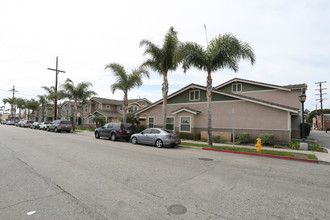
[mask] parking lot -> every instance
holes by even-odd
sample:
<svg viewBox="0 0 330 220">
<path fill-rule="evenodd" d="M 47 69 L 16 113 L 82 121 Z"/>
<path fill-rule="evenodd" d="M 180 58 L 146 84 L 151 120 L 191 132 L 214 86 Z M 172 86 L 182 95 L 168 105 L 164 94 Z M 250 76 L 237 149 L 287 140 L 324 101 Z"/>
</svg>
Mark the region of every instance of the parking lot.
<svg viewBox="0 0 330 220">
<path fill-rule="evenodd" d="M 328 219 L 330 201 L 328 197 L 330 193 L 330 184 L 328 176 L 330 169 L 328 165 L 316 164 L 224 153 L 204 151 L 199 148 L 188 147 L 158 148 L 145 145 L 133 145 L 129 142 L 95 139 L 92 132 L 58 133 L 19 128 L 12 126 L 0 126 L 0 168 L 1 172 L 0 187 L 0 219 L 72 219 L 280 219 Z M 37 211 L 31 217 L 26 214 L 31 211 Z"/>
</svg>

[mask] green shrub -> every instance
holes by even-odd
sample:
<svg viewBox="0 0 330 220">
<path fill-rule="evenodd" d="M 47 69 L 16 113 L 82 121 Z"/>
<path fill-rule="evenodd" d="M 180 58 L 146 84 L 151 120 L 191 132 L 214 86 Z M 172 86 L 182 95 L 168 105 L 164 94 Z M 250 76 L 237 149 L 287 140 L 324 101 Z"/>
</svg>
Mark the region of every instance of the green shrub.
<svg viewBox="0 0 330 220">
<path fill-rule="evenodd" d="M 296 141 L 290 141 L 289 148 L 297 150 L 301 149 L 300 148 L 300 144 Z"/>
<path fill-rule="evenodd" d="M 196 141 L 200 140 L 200 133 L 193 133 L 181 132 L 177 132 L 177 133 L 181 139 L 195 140 Z"/>
<path fill-rule="evenodd" d="M 274 134 L 269 134 L 265 133 L 267 134 L 261 134 L 257 137 L 261 139 L 262 139 L 261 142 L 262 145 L 274 145 L 275 143 L 275 138 Z"/>
<path fill-rule="evenodd" d="M 236 133 L 235 134 L 235 141 L 237 144 L 241 144 L 242 142 L 242 144 L 250 142 L 249 141 L 249 134 L 246 132 L 238 132 Z"/>
<path fill-rule="evenodd" d="M 321 145 L 317 143 L 313 142 L 314 143 L 310 143 L 312 144 L 308 146 L 308 150 L 313 151 L 323 152 L 323 149 Z"/>
<path fill-rule="evenodd" d="M 212 141 L 215 143 L 220 143 L 220 136 L 218 135 L 212 135 Z"/>
<path fill-rule="evenodd" d="M 274 145 L 274 148 L 283 148 L 283 146 L 278 144 Z"/>
<path fill-rule="evenodd" d="M 207 142 L 207 139 L 205 138 L 201 138 L 202 143 L 203 142 Z"/>
<path fill-rule="evenodd" d="M 225 138 L 220 141 L 222 143 L 227 143 L 227 139 Z"/>
</svg>

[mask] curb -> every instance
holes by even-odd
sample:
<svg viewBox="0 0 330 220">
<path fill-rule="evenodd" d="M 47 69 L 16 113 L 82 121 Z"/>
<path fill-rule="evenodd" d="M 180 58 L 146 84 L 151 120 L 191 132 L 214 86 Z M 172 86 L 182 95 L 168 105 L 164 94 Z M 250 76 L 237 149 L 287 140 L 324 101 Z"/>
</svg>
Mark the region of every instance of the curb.
<svg viewBox="0 0 330 220">
<path fill-rule="evenodd" d="M 217 151 L 233 153 L 244 154 L 250 155 L 261 156 L 269 157 L 282 159 L 295 160 L 299 161 L 315 163 L 319 163 L 319 161 L 317 160 L 311 159 L 299 158 L 287 156 L 274 155 L 268 154 L 257 153 L 251 152 L 237 151 L 231 150 L 219 149 L 203 147 L 202 149 L 205 150 Z"/>
</svg>

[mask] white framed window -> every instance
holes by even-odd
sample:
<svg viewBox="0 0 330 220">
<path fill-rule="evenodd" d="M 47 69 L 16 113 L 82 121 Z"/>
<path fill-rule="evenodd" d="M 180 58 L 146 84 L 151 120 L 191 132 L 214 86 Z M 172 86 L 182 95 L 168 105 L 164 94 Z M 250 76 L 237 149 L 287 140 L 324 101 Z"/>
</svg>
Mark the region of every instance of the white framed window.
<svg viewBox="0 0 330 220">
<path fill-rule="evenodd" d="M 232 84 L 232 92 L 242 92 L 242 84 L 240 83 L 236 83 Z"/>
<path fill-rule="evenodd" d="M 191 117 L 189 116 L 180 116 L 180 132 L 191 132 Z"/>
<path fill-rule="evenodd" d="M 99 104 L 98 107 L 100 109 L 102 109 L 102 104 Z"/>
<path fill-rule="evenodd" d="M 88 112 L 88 104 L 85 104 L 85 112 Z"/>
<path fill-rule="evenodd" d="M 200 100 L 200 90 L 191 90 L 189 93 L 189 101 L 196 101 Z"/>
<path fill-rule="evenodd" d="M 166 129 L 173 131 L 174 131 L 175 127 L 175 118 L 173 117 L 166 117 Z"/>
<path fill-rule="evenodd" d="M 152 117 L 148 117 L 148 128 L 153 128 L 154 127 L 154 123 L 155 119 L 154 116 L 150 116 Z"/>
<path fill-rule="evenodd" d="M 106 109 L 110 109 L 110 105 L 106 105 Z"/>
</svg>

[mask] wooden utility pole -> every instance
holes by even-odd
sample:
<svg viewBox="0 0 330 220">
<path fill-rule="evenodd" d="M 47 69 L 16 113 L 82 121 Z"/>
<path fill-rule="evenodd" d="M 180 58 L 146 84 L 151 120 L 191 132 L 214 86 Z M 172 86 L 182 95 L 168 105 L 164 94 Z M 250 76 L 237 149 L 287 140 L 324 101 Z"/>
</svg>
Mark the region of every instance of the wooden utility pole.
<svg viewBox="0 0 330 220">
<path fill-rule="evenodd" d="M 48 68 L 46 69 L 50 70 L 55 71 L 55 93 L 54 108 L 54 120 L 57 120 L 57 91 L 58 77 L 58 73 L 63 72 L 61 73 L 65 73 L 65 71 L 59 70 L 58 69 L 58 57 L 56 57 L 56 69 Z"/>
<path fill-rule="evenodd" d="M 327 94 L 322 92 L 324 91 L 322 90 L 326 90 L 328 88 L 322 88 L 322 84 L 327 82 L 325 81 L 321 82 L 318 82 L 314 83 L 319 85 L 319 89 L 314 89 L 320 92 L 318 93 L 320 94 L 315 94 L 320 96 L 320 99 L 316 99 L 316 100 L 320 100 L 321 108 L 321 129 L 324 130 L 324 125 L 323 110 L 323 100 L 326 100 L 326 98 L 322 98 L 324 97 L 322 96 Z"/>
<path fill-rule="evenodd" d="M 13 92 L 12 101 L 13 102 L 14 102 L 15 92 L 19 92 L 15 89 L 15 87 L 13 84 L 13 88 L 14 89 L 8 90 Z M 11 118 L 14 119 L 13 109 L 14 103 L 12 103 L 11 106 Z"/>
</svg>

